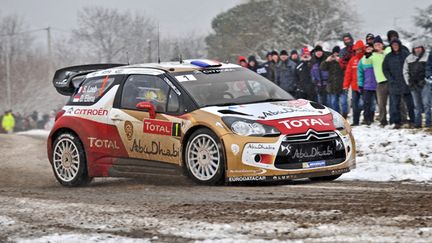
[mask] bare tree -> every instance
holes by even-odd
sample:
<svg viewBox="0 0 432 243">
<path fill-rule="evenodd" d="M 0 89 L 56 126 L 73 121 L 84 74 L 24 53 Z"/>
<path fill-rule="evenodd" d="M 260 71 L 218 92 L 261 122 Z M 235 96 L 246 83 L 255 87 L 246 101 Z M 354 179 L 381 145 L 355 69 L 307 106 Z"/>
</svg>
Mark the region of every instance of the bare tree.
<svg viewBox="0 0 432 243">
<path fill-rule="evenodd" d="M 162 61 L 178 61 L 181 54 L 182 59 L 205 58 L 207 55 L 207 47 L 205 41 L 205 37 L 193 31 L 181 36 L 175 37 L 165 36 L 161 41 L 161 51 L 162 49 L 161 55 Z"/>
<path fill-rule="evenodd" d="M 78 27 L 74 32 L 76 40 L 85 43 L 88 47 L 87 53 L 91 54 L 93 59 L 99 62 L 125 62 L 128 54 L 130 61 L 135 62 L 145 60 L 147 48 L 147 39 L 155 40 L 155 36 L 156 25 L 152 19 L 138 13 L 133 14 L 128 11 L 122 12 L 116 9 L 111 9 L 103 7 L 86 7 L 78 12 Z"/>
<path fill-rule="evenodd" d="M 1 51 L 0 82 L 1 89 L 0 90 L 0 107 L 4 109 L 15 107 L 20 102 L 19 97 L 24 93 L 18 92 L 28 86 L 28 79 L 21 78 L 22 70 L 19 66 L 24 64 L 23 62 L 32 58 L 32 55 L 28 55 L 31 50 L 33 45 L 33 41 L 30 34 L 27 30 L 27 26 L 23 18 L 17 15 L 8 15 L 0 17 L 0 33 L 1 39 L 0 43 Z"/>
<path fill-rule="evenodd" d="M 209 56 L 223 60 L 227 59 L 234 61 L 236 57 L 242 54 L 262 54 L 267 51 L 273 49 L 279 49 L 298 48 L 304 45 L 314 45 L 319 42 L 339 40 L 344 31 L 355 29 L 356 14 L 345 0 L 322 0 L 318 1 L 310 0 L 250 0 L 250 1 L 235 7 L 219 15 L 213 20 L 212 25 L 214 33 L 210 34 L 206 39 L 209 49 Z"/>
<path fill-rule="evenodd" d="M 413 30 L 409 30 L 401 29 L 400 31 L 403 36 L 410 41 L 417 41 L 419 40 L 423 42 L 428 46 L 432 46 L 432 4 L 427 7 L 423 9 L 418 8 L 416 12 L 417 12 L 415 16 L 413 16 L 414 24 L 416 28 Z"/>
</svg>

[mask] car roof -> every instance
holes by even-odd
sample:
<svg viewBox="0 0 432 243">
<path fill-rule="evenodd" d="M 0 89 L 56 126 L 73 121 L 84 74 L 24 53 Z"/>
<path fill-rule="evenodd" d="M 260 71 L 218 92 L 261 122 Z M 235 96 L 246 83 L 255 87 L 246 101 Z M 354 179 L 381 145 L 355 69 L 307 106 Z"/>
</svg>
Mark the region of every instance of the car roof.
<svg viewBox="0 0 432 243">
<path fill-rule="evenodd" d="M 229 63 L 223 63 L 211 60 L 205 59 L 190 59 L 179 62 L 166 62 L 156 63 L 136 64 L 116 67 L 91 73 L 87 75 L 87 78 L 94 77 L 110 75 L 121 74 L 138 74 L 157 75 L 162 74 L 166 72 L 170 73 L 189 72 L 197 70 L 211 69 L 218 68 L 239 68 L 240 66 L 235 64 Z"/>
</svg>

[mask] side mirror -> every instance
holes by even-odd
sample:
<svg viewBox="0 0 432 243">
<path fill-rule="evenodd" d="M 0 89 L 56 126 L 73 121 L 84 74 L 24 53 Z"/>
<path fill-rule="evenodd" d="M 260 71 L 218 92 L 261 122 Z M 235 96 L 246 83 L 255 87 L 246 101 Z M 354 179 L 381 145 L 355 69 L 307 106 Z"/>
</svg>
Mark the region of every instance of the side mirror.
<svg viewBox="0 0 432 243">
<path fill-rule="evenodd" d="M 136 106 L 137 109 L 143 111 L 148 111 L 149 113 L 150 119 L 154 119 L 156 116 L 155 108 L 153 104 L 152 103 L 143 101 L 144 102 L 139 102 Z"/>
</svg>

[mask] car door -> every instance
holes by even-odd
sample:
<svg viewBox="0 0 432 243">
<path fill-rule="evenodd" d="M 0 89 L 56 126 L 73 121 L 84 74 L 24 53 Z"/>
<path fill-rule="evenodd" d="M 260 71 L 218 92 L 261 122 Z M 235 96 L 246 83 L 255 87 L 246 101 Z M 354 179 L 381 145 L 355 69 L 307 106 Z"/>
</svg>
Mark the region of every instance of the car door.
<svg viewBox="0 0 432 243">
<path fill-rule="evenodd" d="M 118 108 L 113 108 L 110 113 L 110 119 L 115 121 L 120 134 L 128 152 L 129 158 L 172 163 L 178 164 L 180 160 L 180 155 L 181 119 L 173 115 L 179 112 L 180 106 L 179 97 L 165 80 L 159 76 L 151 75 L 130 75 L 125 81 L 121 90 L 121 96 Z"/>
</svg>

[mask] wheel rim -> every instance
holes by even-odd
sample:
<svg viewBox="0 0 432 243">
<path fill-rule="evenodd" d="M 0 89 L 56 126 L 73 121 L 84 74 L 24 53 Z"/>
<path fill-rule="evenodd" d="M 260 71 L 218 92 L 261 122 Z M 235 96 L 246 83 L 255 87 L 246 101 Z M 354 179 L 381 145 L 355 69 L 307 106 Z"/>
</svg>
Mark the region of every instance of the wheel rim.
<svg viewBox="0 0 432 243">
<path fill-rule="evenodd" d="M 215 176 L 218 170 L 220 162 L 220 156 L 218 146 L 216 142 L 213 138 L 206 134 L 202 134 L 195 137 L 190 143 L 188 147 L 187 155 L 188 161 L 188 165 L 191 172 L 197 179 L 204 181 L 209 180 Z"/>
<path fill-rule="evenodd" d="M 70 182 L 75 178 L 78 173 L 80 164 L 79 152 L 76 146 L 73 141 L 67 138 L 62 138 L 56 145 L 54 149 L 53 159 L 55 172 L 60 179 L 66 182 Z"/>
</svg>

